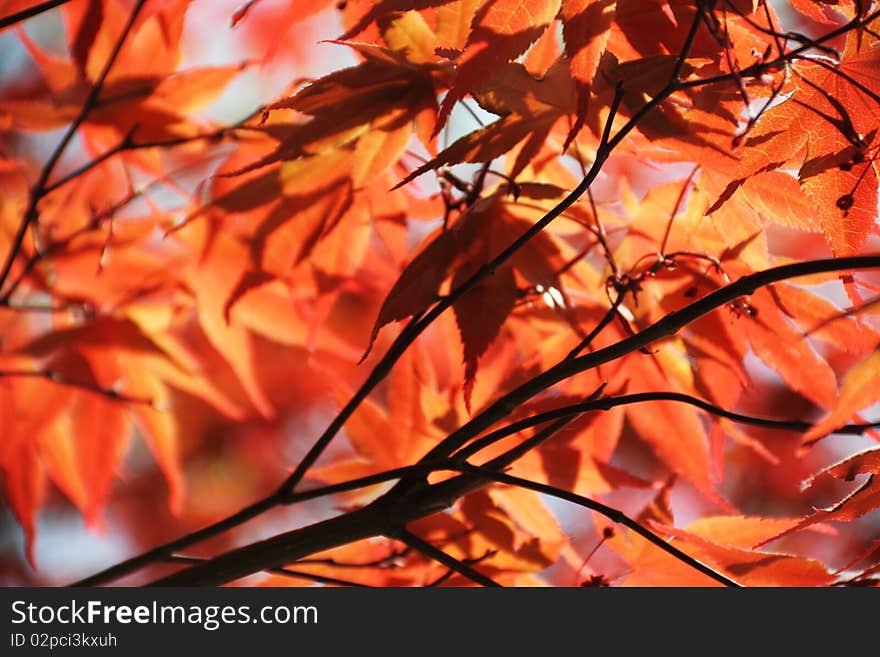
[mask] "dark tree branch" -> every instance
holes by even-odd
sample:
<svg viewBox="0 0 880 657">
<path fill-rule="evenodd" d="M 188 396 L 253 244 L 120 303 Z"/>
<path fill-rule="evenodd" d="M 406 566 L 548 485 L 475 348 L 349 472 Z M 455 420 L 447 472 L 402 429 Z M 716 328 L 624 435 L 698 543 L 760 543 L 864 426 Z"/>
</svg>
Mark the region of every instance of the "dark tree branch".
<svg viewBox="0 0 880 657">
<path fill-rule="evenodd" d="M 305 555 L 375 535 L 384 535 L 398 539 L 455 570 L 462 573 L 460 563 L 433 546 L 419 539 L 415 542 L 408 536 L 401 534 L 400 527 L 394 521 L 408 522 L 441 510 L 460 497 L 493 481 L 512 483 L 497 471 L 516 459 L 510 455 L 503 455 L 482 467 L 461 463 L 444 469 L 461 471 L 462 475 L 419 491 L 415 494 L 396 499 L 382 497 L 363 508 L 235 550 L 153 582 L 150 586 L 201 586 L 222 584 L 266 569 L 293 562 Z M 629 527 L 672 555 L 711 577 L 726 584 L 731 581 L 690 557 L 612 507 L 550 487 L 539 492 L 557 492 L 569 499 L 605 515 L 612 520 Z M 542 485 L 522 480 L 527 488 Z M 465 575 L 475 580 L 472 573 Z"/>
<path fill-rule="evenodd" d="M 791 278 L 825 272 L 880 268 L 880 254 L 824 259 L 783 265 L 745 276 L 735 282 L 720 288 L 679 310 L 671 313 L 647 328 L 610 346 L 570 360 L 566 360 L 536 376 L 500 398 L 429 451 L 422 460 L 433 462 L 447 457 L 537 394 L 570 377 L 612 361 L 643 348 L 660 339 L 674 335 L 682 328 L 706 314 L 770 284 Z M 412 479 L 404 478 L 388 495 L 395 495 L 414 485 Z"/>
<path fill-rule="evenodd" d="M 464 464 L 461 471 L 472 473 L 493 481 L 531 490 L 565 500 L 599 513 L 616 523 L 623 525 L 682 562 L 716 581 L 729 587 L 740 587 L 741 585 L 680 550 L 620 511 L 596 501 L 556 487 L 475 466 Z"/>
<path fill-rule="evenodd" d="M 486 587 L 500 587 L 500 585 L 489 577 L 481 573 L 468 564 L 453 557 L 442 550 L 405 529 L 400 529 L 392 535 L 410 547 L 472 581 Z"/>
<path fill-rule="evenodd" d="M 646 392 L 602 398 L 562 407 L 538 414 L 513 423 L 478 438 L 453 454 L 451 458 L 455 461 L 464 460 L 495 443 L 518 432 L 556 419 L 570 417 L 597 410 L 606 411 L 619 406 L 660 401 L 669 401 L 680 402 L 700 408 L 710 414 L 728 419 L 739 423 L 771 429 L 804 433 L 810 430 L 815 424 L 798 420 L 780 420 L 756 417 L 729 411 L 690 395 L 673 392 Z M 859 435 L 871 429 L 880 427 L 880 421 L 870 423 L 848 424 L 837 428 L 833 433 L 852 435 Z"/>
<path fill-rule="evenodd" d="M 71 0 L 49 0 L 23 10 L 0 18 L 0 31 L 6 28 L 68 3 Z"/>
<path fill-rule="evenodd" d="M 657 106 L 675 91 L 678 82 L 676 73 L 663 92 L 650 101 L 611 138 L 612 126 L 623 97 L 622 85 L 617 86 L 593 164 L 578 186 L 544 216 L 488 263 L 484 265 L 436 304 L 420 318 L 414 318 L 398 336 L 363 384 L 337 415 L 322 435 L 318 438 L 290 476 L 282 483 L 281 490 L 291 490 L 295 488 L 309 469 L 321 455 L 353 412 L 387 374 L 416 338 L 444 312 L 466 293 L 490 276 L 527 244 L 530 240 L 570 207 L 588 190 L 616 146 L 633 130 L 644 114 Z M 683 49 L 681 57 L 686 58 L 687 50 Z M 701 19 L 697 15 L 695 24 Z"/>
<path fill-rule="evenodd" d="M 598 335 L 612 322 L 618 313 L 618 309 L 624 298 L 624 294 L 621 290 L 616 296 L 611 305 L 602 318 L 586 336 L 573 348 L 568 353 L 565 360 L 571 360 L 577 357 L 585 348 L 589 346 Z"/>
<path fill-rule="evenodd" d="M 865 17 L 859 18 L 770 61 L 757 63 L 740 71 L 688 81 L 679 80 L 679 75 L 702 19 L 702 9 L 698 9 L 672 76 L 666 86 L 653 98 L 642 106 L 612 138 L 611 132 L 614 119 L 622 98 L 622 87 L 618 85 L 592 166 L 577 187 L 537 222 L 491 261 L 483 266 L 422 316 L 413 318 L 398 336 L 361 386 L 312 446 L 290 476 L 282 483 L 281 490 L 293 490 L 321 455 L 357 407 L 385 377 L 414 340 L 446 310 L 467 292 L 475 287 L 505 263 L 527 243 L 578 200 L 590 187 L 615 148 L 627 137 L 643 118 L 676 92 L 712 84 L 721 83 L 741 78 L 754 78 L 781 67 L 808 50 L 860 26 L 865 25 L 880 16 L 880 10 Z"/>
<path fill-rule="evenodd" d="M 853 256 L 848 258 L 813 261 L 786 265 L 744 277 L 671 314 L 639 333 L 607 348 L 563 362 L 501 398 L 430 451 L 418 464 L 363 478 L 356 483 L 348 482 L 324 488 L 320 494 L 328 494 L 403 477 L 397 485 L 370 505 L 344 516 L 332 518 L 228 553 L 188 570 L 158 581 L 156 585 L 199 585 L 224 583 L 268 567 L 292 562 L 319 551 L 371 536 L 383 534 L 390 517 L 405 523 L 441 509 L 477 485 L 479 480 L 457 480 L 426 488 L 422 478 L 435 469 L 456 469 L 446 464 L 449 456 L 532 396 L 563 379 L 632 352 L 660 338 L 673 333 L 701 316 L 761 287 L 789 278 L 822 272 L 880 267 L 880 256 Z M 162 559 L 171 551 L 178 550 L 232 528 L 282 503 L 312 498 L 309 492 L 291 493 L 285 489 L 244 509 L 228 519 L 136 557 L 79 582 L 78 585 L 93 585 L 116 578 Z M 502 467 L 509 464 L 497 460 L 483 467 Z"/>
<path fill-rule="evenodd" d="M 427 588 L 438 587 L 456 574 L 456 571 L 449 569 L 445 573 L 424 586 Z M 491 550 L 486 552 L 483 556 L 477 558 L 462 560 L 465 563 L 469 565 L 475 564 L 492 557 L 496 554 L 496 551 Z"/>
<path fill-rule="evenodd" d="M 386 482 L 398 479 L 405 474 L 426 473 L 443 467 L 416 465 L 391 470 L 336 484 L 279 496 L 273 495 L 258 501 L 242 509 L 235 514 L 218 522 L 169 542 L 110 567 L 91 576 L 75 582 L 72 586 L 97 586 L 117 579 L 141 569 L 148 565 L 165 560 L 170 555 L 225 532 L 246 522 L 280 505 L 288 505 Z"/>
<path fill-rule="evenodd" d="M 236 513 L 214 524 L 170 542 L 161 545 L 137 556 L 123 561 L 93 575 L 75 582 L 70 586 L 97 586 L 112 581 L 143 568 L 149 565 L 166 561 L 177 551 L 185 549 L 197 543 L 239 526 L 269 510 L 275 508 L 278 504 L 276 499 L 270 497 L 258 501 L 240 510 Z"/>
<path fill-rule="evenodd" d="M 430 487 L 424 480 L 426 473 L 442 467 L 445 459 L 509 414 L 523 402 L 560 381 L 623 356 L 674 333 L 701 316 L 773 282 L 813 273 L 880 267 L 880 256 L 872 255 L 790 264 L 747 276 L 708 295 L 621 342 L 589 354 L 567 359 L 504 396 L 450 435 L 426 455 L 415 467 L 397 469 L 395 476 L 375 475 L 383 481 L 404 477 L 395 487 L 366 507 L 232 551 L 154 583 L 158 585 L 220 584 L 260 570 L 289 563 L 319 551 L 371 536 L 391 534 L 406 523 L 442 509 L 462 495 L 485 484 L 487 479 L 472 471 Z M 231 523 L 224 521 L 202 531 L 208 536 L 226 530 L 276 505 L 302 499 L 295 489 L 357 407 L 387 375 L 403 353 L 428 326 L 465 293 L 480 283 L 586 192 L 613 151 L 650 111 L 654 110 L 675 93 L 715 83 L 754 78 L 783 67 L 804 52 L 876 18 L 880 12 L 858 18 L 771 61 L 762 61 L 735 72 L 713 77 L 683 81 L 677 78 L 687 57 L 687 47 L 680 54 L 675 74 L 663 90 L 642 106 L 612 137 L 614 115 L 623 97 L 619 85 L 592 166 L 575 189 L 497 257 L 421 315 L 415 316 L 398 336 L 359 389 L 320 436 L 291 475 L 273 495 L 239 512 Z M 691 29 L 695 35 L 703 10 L 699 8 Z M 502 467 L 503 463 L 497 459 L 483 467 Z M 154 563 L 156 555 L 139 563 Z M 179 540 L 191 541 L 199 532 Z"/>
<path fill-rule="evenodd" d="M 272 574 L 309 580 L 317 583 L 328 584 L 347 587 L 364 588 L 371 588 L 369 585 L 335 577 L 312 573 L 287 567 L 278 567 L 267 569 L 267 572 Z M 166 562 L 173 563 L 195 564 L 205 562 L 205 558 L 181 555 L 172 555 L 166 558 Z"/>
</svg>

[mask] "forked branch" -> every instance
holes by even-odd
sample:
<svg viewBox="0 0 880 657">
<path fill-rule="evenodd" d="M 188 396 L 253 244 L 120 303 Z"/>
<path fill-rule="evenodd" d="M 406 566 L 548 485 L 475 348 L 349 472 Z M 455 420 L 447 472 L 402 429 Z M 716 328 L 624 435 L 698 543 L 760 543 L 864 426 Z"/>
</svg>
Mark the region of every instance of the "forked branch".
<svg viewBox="0 0 880 657">
<path fill-rule="evenodd" d="M 812 425 L 802 422 L 755 418 L 726 410 L 685 394 L 659 392 L 595 399 L 528 418 L 486 434 L 525 402 L 562 381 L 620 358 L 674 334 L 697 319 L 773 283 L 810 274 L 880 268 L 880 255 L 865 255 L 788 264 L 752 274 L 720 288 L 618 343 L 581 356 L 581 348 L 595 336 L 596 330 L 565 359 L 500 398 L 449 435 L 426 454 L 417 464 L 311 491 L 298 491 L 298 485 L 354 412 L 386 376 L 419 335 L 458 300 L 510 260 L 530 240 L 587 193 L 612 153 L 646 116 L 674 94 L 706 85 L 756 78 L 788 64 L 808 50 L 875 19 L 880 12 L 858 17 L 820 38 L 806 42 L 776 58 L 712 78 L 681 80 L 680 75 L 707 10 L 701 2 L 667 85 L 642 106 L 615 132 L 615 120 L 623 98 L 624 83 L 618 83 L 592 164 L 574 190 L 491 261 L 420 314 L 412 318 L 346 405 L 341 409 L 283 484 L 271 495 L 216 524 L 145 553 L 78 583 L 99 584 L 151 564 L 171 559 L 177 551 L 239 525 L 272 508 L 396 479 L 398 483 L 366 507 L 201 561 L 180 572 L 156 581 L 156 585 L 199 585 L 224 583 L 261 570 L 277 568 L 315 553 L 373 536 L 393 536 L 468 578 L 485 585 L 496 584 L 475 569 L 402 529 L 410 522 L 442 510 L 467 493 L 492 482 L 514 485 L 560 497 L 607 515 L 717 581 L 730 586 L 738 584 L 679 551 L 619 511 L 592 500 L 499 472 L 508 464 L 549 437 L 575 415 L 620 405 L 665 400 L 691 404 L 717 416 L 776 429 L 805 432 Z M 552 426 L 487 465 L 475 466 L 465 461 L 487 446 L 524 429 L 556 420 Z M 36 207 L 55 163 L 70 137 L 66 137 L 43 171 L 0 279 L 4 283 L 29 225 L 36 220 Z M 441 484 L 428 484 L 427 475 L 442 469 L 461 473 Z M 846 433 L 858 433 L 875 425 L 863 424 L 845 426 Z M 614 318 L 620 298 L 612 306 L 598 330 Z M 88 98 L 82 115 L 71 127 L 70 136 L 88 112 Z M 100 91 L 101 79 L 93 86 L 92 104 Z"/>
</svg>

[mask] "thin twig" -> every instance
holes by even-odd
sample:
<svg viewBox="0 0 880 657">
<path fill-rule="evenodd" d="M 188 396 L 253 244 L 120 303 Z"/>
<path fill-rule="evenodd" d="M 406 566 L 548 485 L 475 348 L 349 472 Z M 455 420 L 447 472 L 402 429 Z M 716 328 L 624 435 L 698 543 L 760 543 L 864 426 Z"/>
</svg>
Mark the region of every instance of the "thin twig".
<svg viewBox="0 0 880 657">
<path fill-rule="evenodd" d="M 405 529 L 399 529 L 393 537 L 403 542 L 413 549 L 425 555 L 461 575 L 483 586 L 490 587 L 498 587 L 502 586 L 490 578 L 476 570 L 468 564 L 455 558 L 428 542 Z"/>
<path fill-rule="evenodd" d="M 246 522 L 273 508 L 283 505 L 290 505 L 335 494 L 356 490 L 370 486 L 395 480 L 405 475 L 420 473 L 426 474 L 433 471 L 443 469 L 441 464 L 425 465 L 421 464 L 402 467 L 358 478 L 337 484 L 328 485 L 309 490 L 269 496 L 242 509 L 234 515 L 174 540 L 155 547 L 148 551 L 119 563 L 88 577 L 75 582 L 72 586 L 97 586 L 117 579 L 157 561 L 162 561 L 172 554 L 225 532 Z"/>
<path fill-rule="evenodd" d="M 694 406 L 713 415 L 744 424 L 770 429 L 807 433 L 815 424 L 799 420 L 781 420 L 757 417 L 729 411 L 693 396 L 682 393 L 657 391 L 606 397 L 561 407 L 517 421 L 483 436 L 454 453 L 451 458 L 455 461 L 466 459 L 505 438 L 532 427 L 554 420 L 599 410 L 606 411 L 616 407 L 651 402 L 678 402 Z M 880 421 L 868 423 L 846 424 L 836 429 L 831 433 L 850 435 L 859 435 L 871 429 L 880 427 Z"/>
<path fill-rule="evenodd" d="M 282 483 L 281 490 L 293 490 L 324 451 L 353 412 L 387 374 L 413 341 L 446 310 L 465 294 L 494 273 L 536 235 L 570 207 L 588 190 L 612 152 L 635 127 L 644 115 L 660 104 L 680 86 L 678 75 L 693 43 L 701 16 L 701 9 L 696 15 L 669 83 L 657 96 L 649 101 L 612 137 L 613 124 L 624 97 L 622 82 L 617 84 L 594 160 L 589 171 L 576 188 L 513 242 L 437 303 L 417 321 L 411 321 L 392 344 L 367 379 L 308 451 L 290 476 Z"/>
<path fill-rule="evenodd" d="M 29 202 L 18 228 L 13 238 L 4 264 L 0 273 L 0 290 L 4 286 L 15 261 L 19 254 L 29 227 L 35 226 L 38 220 L 38 203 L 45 196 L 47 183 L 57 164 L 79 128 L 86 119 L 93 108 L 108 76 L 137 18 L 147 0 L 137 0 L 120 34 L 101 71 L 86 97 L 80 111 L 71 123 L 44 165 L 36 182 L 31 190 Z"/>
<path fill-rule="evenodd" d="M 570 360 L 565 360 L 529 380 L 500 398 L 447 437 L 425 455 L 424 460 L 434 462 L 447 457 L 537 394 L 564 380 L 582 372 L 590 370 L 646 347 L 657 340 L 673 335 L 682 328 L 706 314 L 766 286 L 785 279 L 831 271 L 845 271 L 856 269 L 880 268 L 880 254 L 815 260 L 783 265 L 745 276 L 735 282 L 720 288 L 679 310 L 669 314 L 650 326 L 612 345 Z M 405 478 L 390 491 L 390 496 L 414 484 L 412 480 Z"/>
<path fill-rule="evenodd" d="M 583 496 L 552 486 L 468 464 L 461 465 L 462 471 L 481 476 L 493 481 L 523 488 L 562 499 L 597 512 L 616 523 L 623 525 L 682 562 L 709 577 L 729 587 L 740 587 L 741 585 L 677 548 L 619 510 Z"/>
<path fill-rule="evenodd" d="M 590 345 L 593 341 L 614 319 L 618 313 L 618 309 L 624 297 L 624 292 L 618 292 L 610 307 L 606 312 L 602 318 L 584 338 L 580 340 L 576 346 L 572 348 L 566 356 L 564 360 L 571 360 L 575 358 L 586 348 Z"/>
<path fill-rule="evenodd" d="M 0 18 L 0 31 L 6 28 L 68 3 L 71 0 L 49 0 L 15 13 Z"/>
<path fill-rule="evenodd" d="M 439 586 L 456 574 L 456 570 L 448 569 L 445 573 L 424 586 L 427 588 L 433 588 Z M 465 559 L 461 562 L 471 565 L 475 564 L 492 557 L 497 553 L 493 550 L 488 550 L 483 556 L 471 559 Z"/>
</svg>

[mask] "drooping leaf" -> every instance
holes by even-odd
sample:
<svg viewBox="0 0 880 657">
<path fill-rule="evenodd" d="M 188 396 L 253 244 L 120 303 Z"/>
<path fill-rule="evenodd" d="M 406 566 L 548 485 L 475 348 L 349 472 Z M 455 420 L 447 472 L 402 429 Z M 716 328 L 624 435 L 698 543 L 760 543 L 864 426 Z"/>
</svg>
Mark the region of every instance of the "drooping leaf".
<svg viewBox="0 0 880 657">
<path fill-rule="evenodd" d="M 672 402 L 652 402 L 648 408 L 628 409 L 627 418 L 641 439 L 651 446 L 658 456 L 672 471 L 685 477 L 703 494 L 714 501 L 720 501 L 711 473 L 708 436 L 697 409 Z M 633 374 L 628 383 L 628 392 L 655 391 L 669 386 L 673 377 L 665 375 L 658 365 L 650 361 L 653 357 L 640 354 L 636 357 L 644 362 L 640 364 L 632 363 Z M 661 351 L 669 351 L 672 347 L 663 347 Z M 669 355 L 673 361 L 681 357 Z"/>
<path fill-rule="evenodd" d="M 653 525 L 658 529 L 676 538 L 689 547 L 696 547 L 705 558 L 720 567 L 734 579 L 748 586 L 827 586 L 835 579 L 827 568 L 817 561 L 789 555 L 752 550 L 747 543 L 748 538 L 759 539 L 792 524 L 791 519 L 774 519 L 733 517 L 709 518 L 694 521 L 687 530 Z"/>
<path fill-rule="evenodd" d="M 275 152 L 244 169 L 252 169 L 285 160 L 292 160 L 342 146 L 360 138 L 371 131 L 395 133 L 394 142 L 405 145 L 413 123 L 421 113 L 434 113 L 436 105 L 432 68 L 411 63 L 401 54 L 389 49 L 365 44 L 347 44 L 365 59 L 361 64 L 334 72 L 308 85 L 290 97 L 271 104 L 266 111 L 290 109 L 313 117 L 307 122 L 272 128 L 280 142 Z"/>
<path fill-rule="evenodd" d="M 754 305 L 755 314 L 745 321 L 749 341 L 756 355 L 770 367 L 775 370 L 791 389 L 814 401 L 822 407 L 831 407 L 836 396 L 837 383 L 835 373 L 825 360 L 820 357 L 798 331 L 794 330 L 786 320 L 775 304 L 768 300 L 768 294 L 762 291 L 752 297 L 750 303 Z"/>
<path fill-rule="evenodd" d="M 776 284 L 769 288 L 770 292 L 779 308 L 801 328 L 805 338 L 819 338 L 829 347 L 845 351 L 853 355 L 862 356 L 872 351 L 880 340 L 880 336 L 868 323 L 847 315 L 828 301 L 801 288 L 785 284 Z"/>
<path fill-rule="evenodd" d="M 741 193 L 745 202 L 763 217 L 772 222 L 795 229 L 818 233 L 822 229 L 817 221 L 813 207 L 794 177 L 782 171 L 767 171 L 748 178 L 743 184 Z"/>
<path fill-rule="evenodd" d="M 851 420 L 857 412 L 880 400 L 880 349 L 877 349 L 850 369 L 843 378 L 838 399 L 831 409 L 830 413 L 807 432 L 803 438 L 805 442 L 811 442 Z"/>
<path fill-rule="evenodd" d="M 436 298 L 440 285 L 446 277 L 449 264 L 456 254 L 456 244 L 453 233 L 444 231 L 426 245 L 411 261 L 389 292 L 381 308 L 373 329 L 367 349 L 368 353 L 380 329 L 388 323 L 423 313 Z"/>
<path fill-rule="evenodd" d="M 867 478 L 840 501 L 830 507 L 817 509 L 814 513 L 801 520 L 795 525 L 761 542 L 759 546 L 822 522 L 831 521 L 851 521 L 880 508 L 880 477 L 878 477 L 878 461 L 876 450 L 866 450 L 829 467 L 805 481 L 804 485 L 809 486 L 821 475 L 828 475 L 849 481 L 861 474 L 869 474 Z"/>
<path fill-rule="evenodd" d="M 572 76 L 579 84 L 587 86 L 591 85 L 599 64 L 600 58 L 610 35 L 610 31 L 616 8 L 616 0 L 562 0 L 563 35 L 565 42 L 565 50 L 568 57 Z"/>
<path fill-rule="evenodd" d="M 74 32 L 75 36 L 71 45 L 71 53 L 74 61 L 81 74 L 85 75 L 89 52 L 97 35 L 103 20 L 103 0 L 89 0 L 88 4 L 79 21 Z"/>
<path fill-rule="evenodd" d="M 464 518 L 480 537 L 480 542 L 499 552 L 498 556 L 492 558 L 488 563 L 498 565 L 506 562 L 506 566 L 512 570 L 523 572 L 536 572 L 552 564 L 558 557 L 563 542 L 543 541 L 531 533 L 533 522 L 521 524 L 515 518 L 510 517 L 502 505 L 509 503 L 511 498 L 499 493 L 491 494 L 486 491 L 478 491 L 467 496 L 461 503 L 461 511 Z M 523 495 L 534 496 L 532 492 L 524 491 Z M 553 523 L 552 518 L 545 517 L 546 522 Z M 521 494 L 515 492 L 510 496 L 514 498 Z"/>
<path fill-rule="evenodd" d="M 522 171 L 537 152 L 553 127 L 562 116 L 575 109 L 574 90 L 563 60 L 559 60 L 541 80 L 534 79 L 521 64 L 512 63 L 497 71 L 496 75 L 474 92 L 475 98 L 484 109 L 498 114 L 501 118 L 460 138 L 429 161 L 415 169 L 397 185 L 402 186 L 420 175 L 444 165 L 468 162 L 488 162 L 508 152 L 518 144 L 523 144 L 509 173 L 513 179 Z"/>
<path fill-rule="evenodd" d="M 543 32 L 555 17 L 560 7 L 561 0 L 492 0 L 479 9 L 474 18 L 465 48 L 456 60 L 457 74 L 453 86 L 444 98 L 439 114 L 436 132 L 444 125 L 455 103 L 462 98 L 483 79 L 493 76 L 526 50 Z"/>
<path fill-rule="evenodd" d="M 453 58 L 459 55 L 464 49 L 468 39 L 473 21 L 478 9 L 484 4 L 484 0 L 453 0 L 437 2 L 436 10 L 437 22 L 436 26 L 437 42 L 437 52 Z"/>
<path fill-rule="evenodd" d="M 497 337 L 507 317 L 513 309 L 518 297 L 514 272 L 510 265 L 505 265 L 464 295 L 453 304 L 453 308 L 464 346 L 465 372 L 465 380 L 464 393 L 466 402 L 469 407 L 478 360 Z M 466 281 L 477 269 L 473 262 L 457 269 L 452 281 L 453 287 L 457 287 Z"/>
<path fill-rule="evenodd" d="M 568 57 L 571 75 L 577 85 L 579 97 L 578 119 L 570 134 L 575 135 L 585 115 L 590 89 L 599 66 L 600 60 L 609 39 L 616 9 L 616 0 L 563 0 L 561 8 L 563 23 L 563 36 L 565 44 L 565 52 Z"/>
<path fill-rule="evenodd" d="M 451 275 L 453 288 L 457 288 L 497 256 L 528 229 L 529 224 L 509 212 L 501 194 L 496 194 L 474 204 L 455 225 L 438 233 L 409 264 L 389 292 L 379 312 L 370 341 L 370 346 L 381 328 L 388 323 L 422 313 L 437 300 L 441 284 Z M 465 352 L 465 399 L 469 401 L 478 359 L 495 339 L 519 296 L 515 272 L 546 288 L 553 286 L 554 274 L 548 273 L 547 260 L 556 257 L 553 243 L 539 235 L 524 246 L 512 259 L 454 302 L 453 307 Z"/>
</svg>

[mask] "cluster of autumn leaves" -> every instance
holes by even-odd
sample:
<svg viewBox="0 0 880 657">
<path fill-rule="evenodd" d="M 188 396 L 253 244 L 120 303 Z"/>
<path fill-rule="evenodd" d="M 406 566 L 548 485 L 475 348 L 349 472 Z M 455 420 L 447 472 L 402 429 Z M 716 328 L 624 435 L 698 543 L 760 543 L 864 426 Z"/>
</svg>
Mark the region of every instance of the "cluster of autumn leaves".
<svg viewBox="0 0 880 657">
<path fill-rule="evenodd" d="M 146 442 L 167 483 L 173 518 L 148 528 L 133 510 L 126 530 L 145 547 L 224 516 L 276 486 L 388 349 L 403 322 L 415 321 L 500 257 L 504 260 L 413 341 L 307 476 L 330 484 L 414 463 L 450 433 L 506 392 L 571 356 L 612 345 L 742 276 L 792 261 L 877 252 L 877 132 L 880 113 L 880 23 L 861 2 L 791 1 L 803 31 L 790 31 L 772 8 L 758 1 L 610 0 L 419 0 L 247 2 L 229 14 L 233 30 L 320 18 L 336 30 L 318 50 L 343 49 L 357 62 L 306 82 L 291 71 L 289 92 L 235 124 L 219 126 L 198 117 L 232 82 L 284 53 L 286 35 L 274 33 L 264 60 L 180 69 L 190 0 L 132 3 L 119 0 L 75 0 L 52 12 L 63 28 L 64 51 L 41 44 L 20 22 L 13 29 L 29 63 L 0 93 L 1 252 L 9 267 L 0 287 L 0 398 L 3 428 L 0 456 L 4 497 L 33 548 L 38 510 L 62 494 L 93 524 L 126 492 L 119 478 L 134 437 Z M 849 455 L 828 447 L 828 435 L 880 399 L 880 327 L 872 300 L 880 291 L 876 272 L 841 271 L 778 282 L 688 324 L 677 334 L 570 379 L 512 411 L 512 421 L 601 394 L 675 392 L 770 418 L 804 417 L 818 424 L 787 442 L 800 449 L 787 497 L 756 481 L 745 493 L 727 485 L 750 468 L 780 468 L 779 444 L 769 434 L 675 401 L 654 401 L 583 415 L 512 465 L 514 475 L 639 507 L 638 522 L 747 585 L 829 585 L 846 566 L 869 580 L 878 536 L 875 526 L 824 564 L 806 536 L 848 535 L 829 521 L 858 519 L 879 506 L 876 450 Z M 531 491 L 497 485 L 468 494 L 449 510 L 412 523 L 408 530 L 506 584 L 532 584 L 551 565 L 550 580 L 689 585 L 712 580 L 598 515 L 567 523 Z M 323 575 L 381 586 L 467 581 L 392 541 L 360 541 L 298 567 L 301 579 L 273 576 L 274 585 Z M 813 514 L 799 481 L 853 480 L 858 487 L 831 485 L 837 503 Z M 74 125 L 76 141 L 49 157 L 24 137 Z M 565 211 L 511 254 L 506 249 L 562 202 Z M 362 505 L 377 493 L 372 487 L 334 500 Z M 523 440 L 520 434 L 479 453 L 482 461 Z M 0 16 L 12 16 L 34 2 L 0 3 Z M 225 473 L 220 484 L 203 475 L 206 462 Z M 596 541 L 612 555 L 584 561 Z M 576 200 L 569 195 L 586 177 L 593 182 Z M 144 474 L 145 491 L 161 484 Z"/>
</svg>

